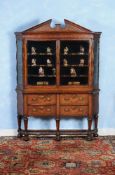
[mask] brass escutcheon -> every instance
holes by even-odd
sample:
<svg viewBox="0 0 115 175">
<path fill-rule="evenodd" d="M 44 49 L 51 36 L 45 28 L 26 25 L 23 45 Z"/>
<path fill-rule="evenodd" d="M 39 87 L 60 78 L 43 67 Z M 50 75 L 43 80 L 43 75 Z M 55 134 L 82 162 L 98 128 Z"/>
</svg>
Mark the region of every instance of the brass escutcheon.
<svg viewBox="0 0 115 175">
<path fill-rule="evenodd" d="M 69 112 L 70 110 L 67 108 L 64 109 L 65 112 Z"/>
<path fill-rule="evenodd" d="M 34 108 L 31 110 L 34 112 L 38 111 Z"/>
<path fill-rule="evenodd" d="M 33 96 L 32 101 L 36 101 L 38 99 L 34 97 Z"/>
<path fill-rule="evenodd" d="M 38 108 L 41 110 L 44 110 L 44 107 L 42 106 Z"/>
<path fill-rule="evenodd" d="M 51 112 L 51 108 L 47 108 L 48 113 L 50 110 Z"/>
</svg>

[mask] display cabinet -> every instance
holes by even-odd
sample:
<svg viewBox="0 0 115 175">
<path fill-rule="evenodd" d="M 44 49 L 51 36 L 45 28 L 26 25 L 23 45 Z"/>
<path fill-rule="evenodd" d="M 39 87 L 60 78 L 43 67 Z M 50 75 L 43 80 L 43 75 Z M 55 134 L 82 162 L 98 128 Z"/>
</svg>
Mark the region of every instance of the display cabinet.
<svg viewBox="0 0 115 175">
<path fill-rule="evenodd" d="M 23 137 L 27 141 L 29 135 L 37 134 L 44 135 L 55 135 L 58 141 L 62 135 L 75 135 L 86 136 L 88 140 L 92 140 L 93 137 L 98 136 L 97 124 L 98 122 L 99 102 L 99 44 L 100 32 L 92 32 L 92 31 L 72 22 L 65 20 L 65 25 L 63 28 L 60 24 L 56 24 L 54 28 L 50 27 L 51 20 L 47 21 L 22 32 L 16 32 L 17 54 L 17 100 L 18 122 L 18 136 Z M 55 118 L 56 124 L 56 130 L 32 130 L 28 128 L 28 121 L 29 117 L 44 117 Z M 86 117 L 88 120 L 88 125 L 87 129 L 75 130 L 60 130 L 60 121 L 62 117 L 65 118 L 81 118 Z M 24 119 L 24 128 L 21 127 L 21 124 Z M 92 128 L 92 120 L 94 120 L 94 128 Z"/>
</svg>

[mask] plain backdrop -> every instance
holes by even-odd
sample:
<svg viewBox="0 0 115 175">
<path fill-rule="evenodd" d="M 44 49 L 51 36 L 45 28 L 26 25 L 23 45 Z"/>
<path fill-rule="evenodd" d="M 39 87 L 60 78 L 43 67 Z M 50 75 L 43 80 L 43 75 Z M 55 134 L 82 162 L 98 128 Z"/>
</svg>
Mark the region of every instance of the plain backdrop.
<svg viewBox="0 0 115 175">
<path fill-rule="evenodd" d="M 16 89 L 16 48 L 15 37 L 14 32 L 21 31 L 45 21 L 49 19 L 53 19 L 52 25 L 55 23 L 64 23 L 64 18 L 79 24 L 93 31 L 102 32 L 100 47 L 100 97 L 99 128 L 115 128 L 115 1 L 111 0 L 56 0 L 58 1 L 52 0 L 0 0 L 0 129 L 13 129 L 17 128 L 17 105 L 15 87 Z M 29 123 L 29 128 L 55 128 L 55 120 L 53 119 L 51 120 L 31 119 Z M 75 119 L 67 120 L 62 119 L 61 124 L 61 128 L 87 128 L 87 120 L 73 120 Z"/>
</svg>

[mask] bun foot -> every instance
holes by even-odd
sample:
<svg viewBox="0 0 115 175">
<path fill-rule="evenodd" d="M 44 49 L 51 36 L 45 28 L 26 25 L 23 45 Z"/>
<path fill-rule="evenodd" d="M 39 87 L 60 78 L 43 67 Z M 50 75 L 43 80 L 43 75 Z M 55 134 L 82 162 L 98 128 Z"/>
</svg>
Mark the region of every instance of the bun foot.
<svg viewBox="0 0 115 175">
<path fill-rule="evenodd" d="M 98 137 L 98 134 L 96 133 L 93 134 L 94 137 Z"/>
<path fill-rule="evenodd" d="M 25 135 L 23 138 L 24 141 L 29 141 L 29 139 L 28 135 Z"/>
<path fill-rule="evenodd" d="M 19 132 L 17 136 L 17 138 L 21 138 L 22 136 L 23 135 Z"/>
<path fill-rule="evenodd" d="M 60 134 L 56 134 L 56 141 L 60 141 Z"/>
<path fill-rule="evenodd" d="M 93 134 L 88 134 L 86 138 L 87 141 L 92 141 L 93 140 L 92 135 Z"/>
</svg>

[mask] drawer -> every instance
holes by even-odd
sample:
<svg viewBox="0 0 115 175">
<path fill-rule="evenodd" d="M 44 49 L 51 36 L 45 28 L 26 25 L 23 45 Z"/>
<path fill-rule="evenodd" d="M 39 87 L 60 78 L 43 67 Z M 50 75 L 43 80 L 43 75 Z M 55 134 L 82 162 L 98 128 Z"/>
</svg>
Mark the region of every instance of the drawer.
<svg viewBox="0 0 115 175">
<path fill-rule="evenodd" d="M 27 99 L 28 97 L 28 104 L 31 105 L 52 105 L 56 104 L 56 95 L 51 95 L 53 94 L 49 95 L 46 95 L 42 94 L 44 95 L 41 94 L 39 95 L 28 95 Z"/>
<path fill-rule="evenodd" d="M 56 106 L 28 106 L 28 115 L 39 116 L 52 116 L 56 115 Z"/>
<path fill-rule="evenodd" d="M 60 97 L 60 104 L 63 105 L 88 105 L 88 95 L 86 94 L 61 94 Z"/>
<path fill-rule="evenodd" d="M 60 116 L 83 116 L 86 115 L 84 116 L 88 115 L 88 106 L 60 106 Z"/>
</svg>

